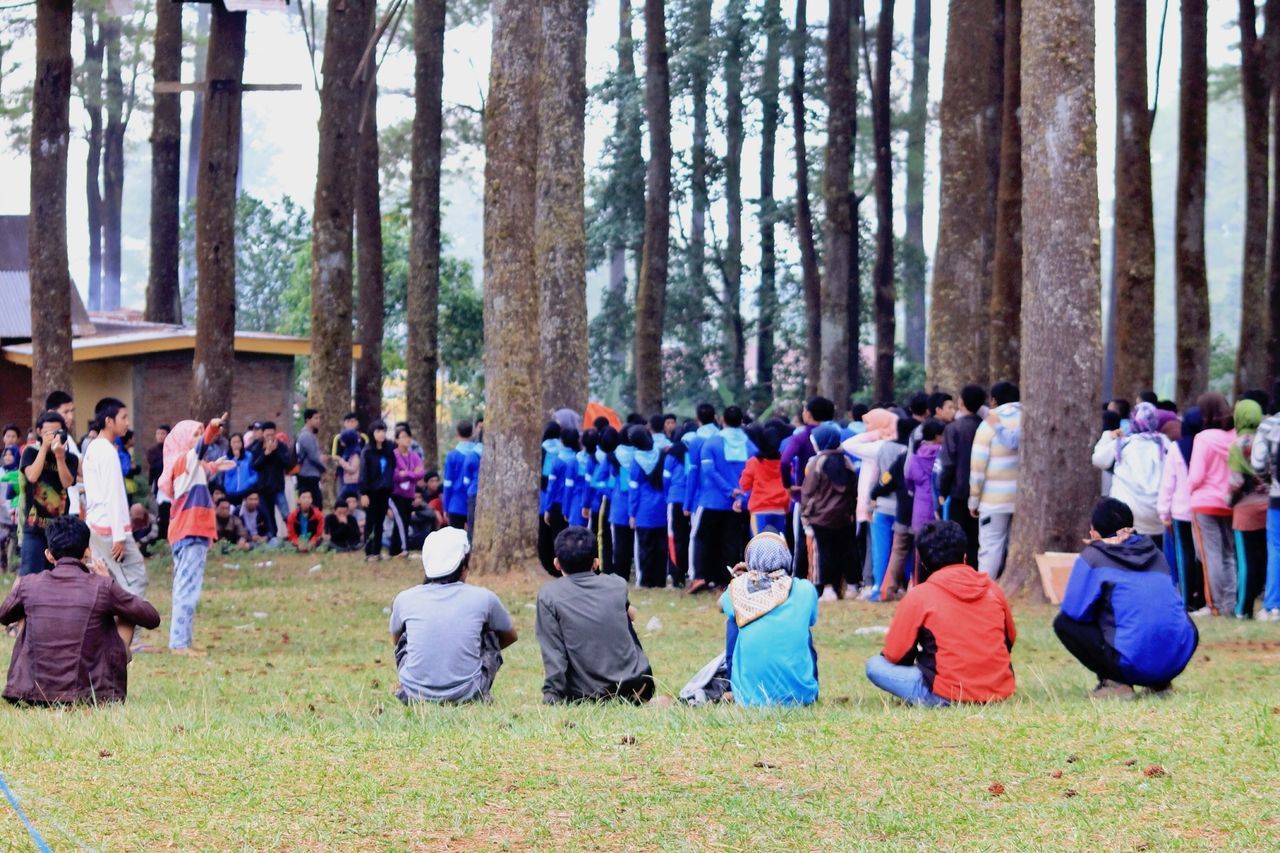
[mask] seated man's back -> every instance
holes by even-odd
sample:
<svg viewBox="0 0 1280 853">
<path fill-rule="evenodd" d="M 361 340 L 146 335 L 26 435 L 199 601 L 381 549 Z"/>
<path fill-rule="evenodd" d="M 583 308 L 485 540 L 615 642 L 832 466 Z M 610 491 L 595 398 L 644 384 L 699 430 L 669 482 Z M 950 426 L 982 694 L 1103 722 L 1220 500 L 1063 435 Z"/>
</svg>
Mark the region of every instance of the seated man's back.
<svg viewBox="0 0 1280 853">
<path fill-rule="evenodd" d="M 0 625 L 26 619 L 14 649 L 3 697 L 18 702 L 53 703 L 125 701 L 127 691 L 127 649 L 117 630 L 116 617 L 152 630 L 160 624 L 160 616 L 150 603 L 125 591 L 112 577 L 89 572 L 79 560 L 64 557 L 57 561 L 52 571 L 24 577 L 0 607 Z"/>
</svg>

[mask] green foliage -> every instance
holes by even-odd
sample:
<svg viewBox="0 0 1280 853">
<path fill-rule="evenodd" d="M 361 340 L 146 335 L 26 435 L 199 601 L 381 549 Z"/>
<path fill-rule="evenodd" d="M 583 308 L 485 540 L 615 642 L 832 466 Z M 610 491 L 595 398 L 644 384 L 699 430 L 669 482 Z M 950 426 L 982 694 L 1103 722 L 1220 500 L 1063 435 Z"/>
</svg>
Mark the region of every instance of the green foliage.
<svg viewBox="0 0 1280 853">
<path fill-rule="evenodd" d="M 1209 390 L 1219 392 L 1229 397 L 1233 394 L 1237 351 L 1237 347 L 1226 335 L 1218 334 L 1212 338 L 1209 362 Z"/>
</svg>

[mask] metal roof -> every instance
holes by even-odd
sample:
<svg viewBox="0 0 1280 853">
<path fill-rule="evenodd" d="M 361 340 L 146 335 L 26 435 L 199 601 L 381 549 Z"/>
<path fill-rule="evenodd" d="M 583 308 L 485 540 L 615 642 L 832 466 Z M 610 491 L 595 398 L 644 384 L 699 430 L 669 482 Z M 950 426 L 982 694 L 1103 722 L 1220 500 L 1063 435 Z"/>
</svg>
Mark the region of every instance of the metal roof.
<svg viewBox="0 0 1280 853">
<path fill-rule="evenodd" d="M 24 215 L 2 215 L 0 219 L 0 270 L 27 270 L 29 266 L 28 251 L 28 217 Z"/>
<path fill-rule="evenodd" d="M 72 362 L 95 361 L 167 352 L 191 351 L 195 348 L 196 332 L 191 328 L 144 324 L 150 327 L 131 332 L 78 338 L 72 341 Z M 310 339 L 264 332 L 240 331 L 235 334 L 234 347 L 235 352 L 289 356 L 310 356 Z M 32 348 L 29 343 L 3 346 L 3 359 L 14 363 L 30 366 L 32 361 Z M 353 358 L 360 359 L 362 352 L 361 347 L 353 345 Z"/>
<path fill-rule="evenodd" d="M 0 339 L 31 339 L 31 322 L 30 282 L 27 270 L 0 270 Z M 93 335 L 94 329 L 77 289 L 71 284 L 71 315 L 73 336 Z"/>
</svg>

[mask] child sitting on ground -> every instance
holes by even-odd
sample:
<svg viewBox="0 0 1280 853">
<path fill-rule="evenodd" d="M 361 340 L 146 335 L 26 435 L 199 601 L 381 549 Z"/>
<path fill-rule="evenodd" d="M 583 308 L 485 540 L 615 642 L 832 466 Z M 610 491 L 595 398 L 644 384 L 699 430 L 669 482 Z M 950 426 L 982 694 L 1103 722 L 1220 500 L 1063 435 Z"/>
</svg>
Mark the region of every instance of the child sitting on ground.
<svg viewBox="0 0 1280 853">
<path fill-rule="evenodd" d="M 314 507 L 312 494 L 307 491 L 299 491 L 297 499 L 297 506 L 288 516 L 286 525 L 289 542 L 300 552 L 308 552 L 314 550 L 324 539 L 324 518 L 320 510 Z"/>
<path fill-rule="evenodd" d="M 549 705 L 570 701 L 598 701 L 620 699 L 640 705 L 654 696 L 655 686 L 651 667 L 632 626 L 635 613 L 629 604 L 627 580 L 615 575 L 597 573 L 595 537 L 584 527 L 572 526 L 559 533 L 554 542 L 555 566 L 563 575 L 544 584 L 537 597 L 536 631 L 544 664 L 543 701 Z"/>
</svg>

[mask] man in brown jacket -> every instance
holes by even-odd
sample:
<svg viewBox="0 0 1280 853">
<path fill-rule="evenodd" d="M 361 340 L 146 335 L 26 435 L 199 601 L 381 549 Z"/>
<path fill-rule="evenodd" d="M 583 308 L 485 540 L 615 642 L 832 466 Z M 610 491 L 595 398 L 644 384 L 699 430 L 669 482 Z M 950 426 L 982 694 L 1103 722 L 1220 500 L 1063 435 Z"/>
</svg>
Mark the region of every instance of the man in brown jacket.
<svg viewBox="0 0 1280 853">
<path fill-rule="evenodd" d="M 0 607 L 0 624 L 8 625 L 25 619 L 14 648 L 3 697 L 10 702 L 41 705 L 73 703 L 124 702 L 127 691 L 128 646 L 122 635 L 132 636 L 135 624 L 150 629 L 159 627 L 160 615 L 149 602 L 122 589 L 99 560 L 90 568 L 83 561 L 89 549 L 90 530 L 82 521 L 70 515 L 52 519 L 45 528 L 48 544 L 46 558 L 55 565 L 51 571 L 20 578 Z"/>
</svg>

